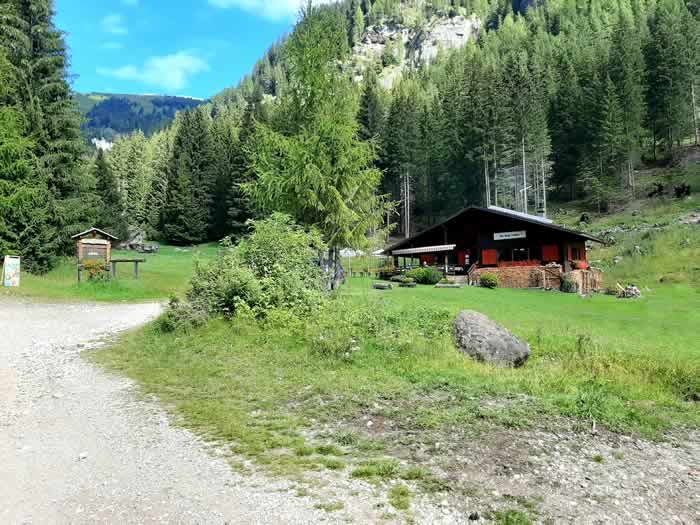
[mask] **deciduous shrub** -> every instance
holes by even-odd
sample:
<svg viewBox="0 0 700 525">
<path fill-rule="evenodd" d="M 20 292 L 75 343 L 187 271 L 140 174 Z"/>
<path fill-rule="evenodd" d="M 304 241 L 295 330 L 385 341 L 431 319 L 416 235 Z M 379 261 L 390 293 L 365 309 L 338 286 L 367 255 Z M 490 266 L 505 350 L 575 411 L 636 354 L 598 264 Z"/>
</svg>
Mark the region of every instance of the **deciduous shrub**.
<svg viewBox="0 0 700 525">
<path fill-rule="evenodd" d="M 480 276 L 480 285 L 485 288 L 494 289 L 498 287 L 498 279 L 497 275 L 490 273 L 485 273 Z"/>
<path fill-rule="evenodd" d="M 87 272 L 88 280 L 93 282 L 102 281 L 106 281 L 109 279 L 110 275 L 106 265 L 105 261 L 101 260 L 85 260 L 83 263 L 83 269 Z"/>
<path fill-rule="evenodd" d="M 578 289 L 577 285 L 575 281 L 569 277 L 563 277 L 561 283 L 561 291 L 567 293 L 577 293 Z"/>
<path fill-rule="evenodd" d="M 168 333 L 178 331 L 185 331 L 203 325 L 207 318 L 207 314 L 200 309 L 189 303 L 182 302 L 176 297 L 171 297 L 167 310 L 156 320 L 155 327 L 162 332 Z"/>
<path fill-rule="evenodd" d="M 263 317 L 270 308 L 287 307 L 301 316 L 320 306 L 324 299 L 325 282 L 321 268 L 317 263 L 318 255 L 326 249 L 317 231 L 305 231 L 294 223 L 290 217 L 282 214 L 274 214 L 268 218 L 256 221 L 249 221 L 252 233 L 235 246 L 228 241 L 222 242 L 222 254 L 207 265 L 197 264 L 188 295 L 190 302 L 213 315 L 234 315 L 239 307 L 244 304 L 258 317 Z"/>
<path fill-rule="evenodd" d="M 416 283 L 427 285 L 434 285 L 438 283 L 443 277 L 442 273 L 436 269 L 431 267 L 424 267 L 411 270 L 407 272 L 406 276 L 414 279 Z"/>
</svg>

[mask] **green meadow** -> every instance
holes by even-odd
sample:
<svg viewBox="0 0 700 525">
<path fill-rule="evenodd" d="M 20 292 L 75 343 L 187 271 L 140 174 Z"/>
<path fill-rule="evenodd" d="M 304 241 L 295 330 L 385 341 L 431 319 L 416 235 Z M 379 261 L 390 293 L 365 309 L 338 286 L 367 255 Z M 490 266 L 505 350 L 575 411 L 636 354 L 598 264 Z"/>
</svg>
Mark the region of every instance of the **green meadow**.
<svg viewBox="0 0 700 525">
<path fill-rule="evenodd" d="M 603 295 L 585 298 L 554 292 L 478 288 L 440 289 L 429 287 L 372 291 L 370 279 L 351 279 L 338 297 L 311 321 L 301 321 L 281 310 L 262 321 L 249 318 L 219 319 L 189 331 L 163 334 L 154 325 L 127 335 L 118 345 L 93 355 L 97 362 L 138 380 L 145 393 L 156 394 L 181 416 L 185 424 L 230 447 L 235 453 L 284 474 L 321 469 L 347 469 L 353 477 L 377 479 L 410 477 L 395 459 L 419 444 L 474 438 L 494 428 L 528 429 L 601 428 L 663 440 L 667 432 L 699 427 L 700 355 L 696 329 L 700 324 L 700 293 L 688 286 L 663 286 L 634 302 Z M 478 310 L 502 323 L 531 345 L 532 356 L 523 368 L 505 370 L 472 361 L 455 351 L 450 326 L 455 314 L 467 308 Z M 373 431 L 364 424 L 369 416 L 391 424 L 392 433 Z M 441 486 L 417 465 L 427 487 Z"/>
<path fill-rule="evenodd" d="M 134 280 L 133 263 L 121 263 L 118 267 L 118 279 L 78 283 L 75 257 L 66 257 L 61 259 L 56 267 L 46 275 L 33 275 L 22 272 L 20 287 L 12 289 L 0 288 L 0 297 L 17 296 L 41 300 L 60 301 L 136 302 L 165 300 L 171 295 L 182 295 L 186 290 L 193 271 L 194 262 L 198 259 L 204 261 L 214 256 L 217 251 L 217 244 L 210 244 L 193 247 L 176 247 L 164 245 L 157 254 L 140 254 L 136 252 L 115 250 L 112 254 L 112 258 L 143 258 L 147 261 L 139 265 L 139 278 Z"/>
</svg>

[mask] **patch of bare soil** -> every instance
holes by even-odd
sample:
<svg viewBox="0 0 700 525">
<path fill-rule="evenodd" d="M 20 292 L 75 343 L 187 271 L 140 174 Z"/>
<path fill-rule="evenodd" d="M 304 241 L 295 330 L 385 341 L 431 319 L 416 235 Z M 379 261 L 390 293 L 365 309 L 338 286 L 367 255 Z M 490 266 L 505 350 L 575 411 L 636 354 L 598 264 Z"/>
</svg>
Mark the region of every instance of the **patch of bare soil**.
<svg viewBox="0 0 700 525">
<path fill-rule="evenodd" d="M 418 494 L 414 503 L 414 515 L 418 522 L 434 522 L 434 504 L 442 508 L 442 519 L 450 523 L 469 523 L 490 521 L 509 510 L 523 513 L 536 523 L 586 523 L 597 524 L 620 523 L 700 523 L 700 434 L 696 432 L 668 435 L 663 442 L 654 442 L 601 430 L 582 430 L 566 420 L 539 422 L 534 429 L 507 428 L 488 422 L 465 428 L 454 426 L 447 430 L 406 430 L 405 421 L 369 414 L 352 422 L 345 427 L 386 444 L 386 454 L 398 458 L 407 465 L 419 465 L 428 469 L 439 482 L 433 489 L 422 490 L 419 482 L 412 486 Z M 520 401 L 491 399 L 484 402 L 484 410 L 496 410 Z"/>
</svg>

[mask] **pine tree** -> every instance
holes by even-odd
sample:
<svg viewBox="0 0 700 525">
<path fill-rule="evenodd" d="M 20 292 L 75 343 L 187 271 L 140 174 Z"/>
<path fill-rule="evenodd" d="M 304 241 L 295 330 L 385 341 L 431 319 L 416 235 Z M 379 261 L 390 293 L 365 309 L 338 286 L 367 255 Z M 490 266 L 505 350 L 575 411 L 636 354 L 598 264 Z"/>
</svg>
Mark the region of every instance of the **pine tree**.
<svg viewBox="0 0 700 525">
<path fill-rule="evenodd" d="M 695 69 L 693 59 L 688 53 L 688 44 L 692 39 L 687 30 L 693 26 L 687 19 L 691 16 L 683 3 L 673 0 L 659 0 L 655 14 L 650 25 L 650 40 L 646 50 L 646 60 L 648 72 L 648 81 L 647 98 L 649 123 L 653 138 L 655 156 L 657 143 L 661 142 L 667 155 L 672 155 L 678 143 L 689 130 L 692 112 L 691 91 Z"/>
<path fill-rule="evenodd" d="M 127 231 L 122 200 L 115 176 L 106 158 L 104 151 L 100 149 L 97 153 L 94 163 L 93 169 L 96 182 L 96 191 L 99 198 L 99 203 L 96 223 L 96 226 L 112 234 L 121 239 L 126 239 Z"/>
<path fill-rule="evenodd" d="M 51 221 L 58 231 L 59 249 L 68 254 L 74 247 L 69 235 L 84 228 L 92 222 L 94 210 L 91 194 L 92 184 L 82 162 L 84 146 L 80 131 L 80 116 L 67 81 L 67 55 L 62 33 L 53 25 L 53 2 L 49 0 L 10 0 L 0 5 L 0 44 L 6 51 L 18 81 L 22 88 L 19 92 L 21 106 L 27 125 L 27 134 L 33 138 L 32 152 L 36 160 L 36 168 L 46 182 L 51 194 L 44 204 Z"/>
<path fill-rule="evenodd" d="M 235 239 L 242 237 L 248 230 L 247 221 L 255 217 L 253 204 L 244 190 L 244 186 L 252 181 L 250 147 L 255 131 L 256 122 L 265 123 L 266 120 L 262 104 L 262 95 L 255 92 L 248 98 L 237 139 L 231 151 L 231 176 L 228 187 L 227 210 L 227 233 Z"/>
<path fill-rule="evenodd" d="M 644 80 L 646 74 L 643 53 L 642 38 L 633 18 L 633 14 L 629 11 L 621 9 L 617 25 L 613 33 L 613 44 L 611 52 L 610 73 L 620 98 L 624 129 L 624 140 L 626 152 L 626 183 L 630 189 L 634 190 L 634 163 L 638 160 L 643 124 L 645 115 Z"/>
<path fill-rule="evenodd" d="M 174 140 L 172 157 L 168 174 L 168 191 L 163 213 L 163 232 L 167 240 L 175 244 L 191 244 L 203 242 L 209 238 L 214 210 L 215 166 L 208 117 L 201 107 L 183 114 Z"/>
<path fill-rule="evenodd" d="M 422 149 L 421 142 L 423 135 L 422 120 L 425 101 L 421 99 L 421 91 L 416 79 L 408 77 L 401 80 L 394 90 L 392 103 L 389 112 L 383 144 L 384 157 L 383 164 L 386 170 L 383 182 L 383 189 L 384 193 L 391 195 L 393 201 L 398 202 L 405 201 L 405 178 L 409 177 L 409 181 L 414 182 L 419 175 L 422 167 Z M 406 234 L 405 218 L 405 205 L 401 208 L 402 218 L 401 225 L 398 230 L 401 234 Z M 408 196 L 409 201 L 415 198 L 413 194 Z"/>
<path fill-rule="evenodd" d="M 365 29 L 364 17 L 359 0 L 353 0 L 350 7 L 352 15 L 352 19 L 350 27 L 350 42 L 352 46 L 360 43 Z"/>
<path fill-rule="evenodd" d="M 380 93 L 380 89 L 375 71 L 371 67 L 366 70 L 359 106 L 358 119 L 360 128 L 359 135 L 362 140 L 377 140 L 380 136 L 382 132 L 385 118 L 383 106 Z"/>
<path fill-rule="evenodd" d="M 121 196 L 124 212 L 125 226 L 129 236 L 133 238 L 144 235 L 148 221 L 147 199 L 152 182 L 146 154 L 147 140 L 140 130 L 130 135 L 119 138 L 115 143 L 108 157 L 109 162 Z"/>
<path fill-rule="evenodd" d="M 0 253 L 20 255 L 24 260 L 24 267 L 28 272 L 43 273 L 52 267 L 57 246 L 55 230 L 50 223 L 48 204 L 50 193 L 40 173 L 36 171 L 35 160 L 32 154 L 33 143 L 26 135 L 24 118 L 16 109 L 3 105 L 0 109 Z M 0 89 L 0 98 L 8 99 L 7 86 L 3 85 Z M 0 54 L 0 71 L 4 69 Z M 0 75 L 6 79 L 7 75 Z"/>
<path fill-rule="evenodd" d="M 552 138 L 554 171 L 553 182 L 561 188 L 566 188 L 568 198 L 573 199 L 577 198 L 577 170 L 585 147 L 584 128 L 583 122 L 585 109 L 583 103 L 583 90 L 578 75 L 568 54 L 564 53 L 560 59 L 560 68 L 561 73 L 558 80 L 558 89 L 552 103 L 552 109 L 550 115 L 550 124 L 552 131 Z"/>
<path fill-rule="evenodd" d="M 177 122 L 170 128 L 156 133 L 148 140 L 147 149 L 147 159 L 150 183 L 146 201 L 147 238 L 157 239 L 162 237 L 162 231 L 161 218 L 167 195 L 168 168 L 171 161 L 173 136 L 177 127 Z"/>
<path fill-rule="evenodd" d="M 214 167 L 216 174 L 216 185 L 214 193 L 214 211 L 211 224 L 211 238 L 220 239 L 228 234 L 228 218 L 230 191 L 234 170 L 233 164 L 238 143 L 238 131 L 232 116 L 219 114 L 213 122 L 211 127 L 212 143 L 214 150 Z"/>
</svg>

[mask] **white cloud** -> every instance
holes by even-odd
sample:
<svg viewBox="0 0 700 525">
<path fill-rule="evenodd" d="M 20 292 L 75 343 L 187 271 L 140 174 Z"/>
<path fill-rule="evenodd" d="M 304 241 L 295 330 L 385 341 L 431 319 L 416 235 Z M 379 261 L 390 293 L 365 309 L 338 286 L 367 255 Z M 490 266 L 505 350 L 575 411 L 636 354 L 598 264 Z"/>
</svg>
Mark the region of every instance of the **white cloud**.
<svg viewBox="0 0 700 525">
<path fill-rule="evenodd" d="M 209 4 L 215 7 L 222 8 L 238 8 L 261 16 L 273 20 L 294 19 L 298 15 L 300 7 L 307 4 L 307 0 L 208 0 Z M 321 0 L 313 2 L 315 6 L 321 3 L 329 3 L 335 0 Z"/>
<path fill-rule="evenodd" d="M 191 76 L 209 70 L 209 66 L 206 61 L 191 51 L 182 51 L 164 56 L 155 56 L 150 58 L 140 67 L 128 65 L 117 68 L 98 68 L 97 72 L 102 75 L 124 80 L 132 80 L 159 87 L 172 92 L 186 87 Z"/>
<path fill-rule="evenodd" d="M 110 34 L 117 35 L 125 35 L 129 32 L 125 24 L 125 20 L 123 16 L 118 14 L 110 14 L 103 17 L 100 23 L 103 31 Z"/>
</svg>

